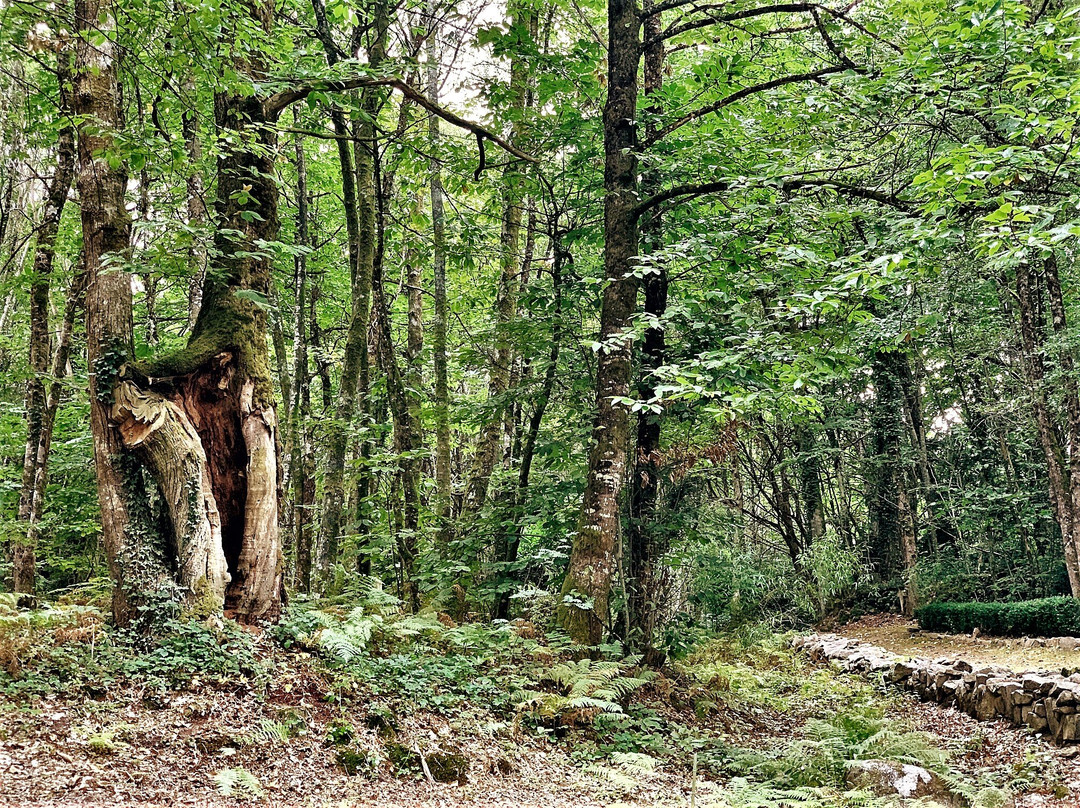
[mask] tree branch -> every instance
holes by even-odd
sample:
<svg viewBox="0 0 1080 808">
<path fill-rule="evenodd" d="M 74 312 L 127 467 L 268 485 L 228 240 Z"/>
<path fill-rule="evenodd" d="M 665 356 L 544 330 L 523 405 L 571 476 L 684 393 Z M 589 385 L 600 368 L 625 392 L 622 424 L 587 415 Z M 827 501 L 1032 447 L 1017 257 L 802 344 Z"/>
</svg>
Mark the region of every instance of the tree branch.
<svg viewBox="0 0 1080 808">
<path fill-rule="evenodd" d="M 744 88 L 711 104 L 702 107 L 689 113 L 658 131 L 655 135 L 646 139 L 641 145 L 641 149 L 646 149 L 665 137 L 688 123 L 718 111 L 723 108 L 754 94 L 789 84 L 818 79 L 831 74 L 841 73 L 849 69 L 847 66 L 831 66 L 814 71 L 786 76 Z"/>
<path fill-rule="evenodd" d="M 895 194 L 879 190 L 826 179 L 782 179 L 774 185 L 778 190 L 787 191 L 816 188 L 829 189 L 843 196 L 874 202 L 901 210 L 909 210 L 912 206 L 911 202 L 898 198 Z M 727 192 L 738 184 L 728 180 L 707 183 L 678 185 L 656 194 L 638 204 L 633 211 L 634 217 L 639 217 L 664 203 L 675 199 L 694 198 L 710 194 Z"/>
<path fill-rule="evenodd" d="M 668 29 L 644 41 L 641 47 L 646 48 L 657 43 L 680 35 L 690 31 L 718 24 L 729 23 L 772 14 L 810 12 L 817 4 L 804 2 L 773 4 L 715 16 L 709 12 L 726 6 L 727 4 L 703 7 L 698 10 L 707 12 L 705 17 L 670 26 Z"/>
<path fill-rule="evenodd" d="M 288 106 L 305 98 L 313 92 L 340 92 L 367 87 L 388 87 L 396 90 L 422 108 L 453 125 L 472 133 L 478 138 L 491 141 L 516 158 L 533 163 L 539 162 L 537 158 L 522 151 L 484 126 L 468 120 L 436 104 L 406 82 L 397 78 L 365 78 L 318 81 L 281 91 L 270 96 L 264 102 L 265 117 L 274 122 Z"/>
</svg>

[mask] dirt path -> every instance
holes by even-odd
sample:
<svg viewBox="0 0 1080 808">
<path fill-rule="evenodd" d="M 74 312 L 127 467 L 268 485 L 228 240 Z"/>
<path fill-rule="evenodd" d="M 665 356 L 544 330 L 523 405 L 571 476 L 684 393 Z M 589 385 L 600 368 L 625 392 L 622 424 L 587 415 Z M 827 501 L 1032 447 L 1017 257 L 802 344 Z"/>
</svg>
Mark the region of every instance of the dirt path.
<svg viewBox="0 0 1080 808">
<path fill-rule="evenodd" d="M 1063 650 L 1057 647 L 1025 647 L 1021 639 L 975 638 L 968 635 L 947 635 L 917 631 L 917 626 L 913 621 L 894 615 L 872 615 L 848 624 L 828 629 L 832 633 L 873 644 L 900 655 L 931 659 L 947 656 L 961 656 L 970 663 L 1003 666 L 1019 673 L 1038 670 L 1059 672 L 1063 669 L 1080 670 L 1080 651 Z"/>
</svg>

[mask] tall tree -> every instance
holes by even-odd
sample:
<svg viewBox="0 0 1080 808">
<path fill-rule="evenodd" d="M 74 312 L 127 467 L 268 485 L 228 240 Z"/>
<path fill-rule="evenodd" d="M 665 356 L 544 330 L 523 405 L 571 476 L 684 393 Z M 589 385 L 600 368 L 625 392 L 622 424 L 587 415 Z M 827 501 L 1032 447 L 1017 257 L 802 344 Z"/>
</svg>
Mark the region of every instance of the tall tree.
<svg viewBox="0 0 1080 808">
<path fill-rule="evenodd" d="M 521 266 L 520 248 L 524 187 L 524 176 L 519 162 L 510 160 L 503 169 L 501 191 L 502 216 L 500 226 L 499 275 L 496 293 L 494 325 L 494 343 L 488 363 L 488 400 L 491 410 L 481 429 L 469 474 L 462 511 L 471 515 L 479 511 L 486 501 L 491 476 L 501 456 L 501 441 L 504 417 L 507 407 L 506 395 L 510 385 L 514 356 L 511 327 L 517 313 Z M 510 68 L 508 115 L 512 122 L 513 135 L 510 142 L 520 145 L 524 124 L 528 86 L 529 64 L 527 60 L 528 46 L 535 41 L 538 17 L 535 7 L 526 2 L 515 2 L 508 10 L 511 20 L 511 28 L 518 40 L 518 46 L 513 49 Z"/>
<path fill-rule="evenodd" d="M 632 345 L 628 328 L 635 311 L 639 279 L 634 266 L 638 254 L 637 131 L 638 66 L 641 54 L 640 35 L 641 22 L 635 0 L 608 0 L 608 64 L 607 97 L 603 113 L 605 167 L 604 176 L 604 286 L 601 307 L 594 422 L 589 453 L 589 470 L 559 609 L 560 622 L 576 642 L 596 645 L 603 635 L 615 563 L 615 551 L 619 514 L 619 495 L 625 473 L 630 415 L 624 403 L 630 392 Z"/>
</svg>

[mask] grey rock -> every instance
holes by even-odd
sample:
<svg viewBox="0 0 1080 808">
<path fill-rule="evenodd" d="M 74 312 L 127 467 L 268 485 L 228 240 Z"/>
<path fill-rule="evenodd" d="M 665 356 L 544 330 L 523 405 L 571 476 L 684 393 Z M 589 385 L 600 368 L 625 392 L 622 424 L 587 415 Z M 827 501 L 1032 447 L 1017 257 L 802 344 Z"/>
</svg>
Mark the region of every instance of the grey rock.
<svg viewBox="0 0 1080 808">
<path fill-rule="evenodd" d="M 880 760 L 851 761 L 845 773 L 845 781 L 848 788 L 868 791 L 879 797 L 899 797 L 904 801 L 928 798 L 948 808 L 963 808 L 965 801 L 949 789 L 946 783 L 937 775 L 921 767 Z"/>
</svg>

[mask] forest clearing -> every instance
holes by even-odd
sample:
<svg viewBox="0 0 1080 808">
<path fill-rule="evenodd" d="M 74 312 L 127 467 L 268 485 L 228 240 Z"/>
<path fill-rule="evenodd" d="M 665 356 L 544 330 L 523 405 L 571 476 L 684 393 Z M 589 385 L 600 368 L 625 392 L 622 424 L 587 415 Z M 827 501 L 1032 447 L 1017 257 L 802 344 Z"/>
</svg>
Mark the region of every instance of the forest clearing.
<svg viewBox="0 0 1080 808">
<path fill-rule="evenodd" d="M 1061 0 L 546 0 L 0 0 L 0 805 L 687 806 L 691 808 L 1080 807 L 1080 129 L 1080 12 Z"/>
</svg>

